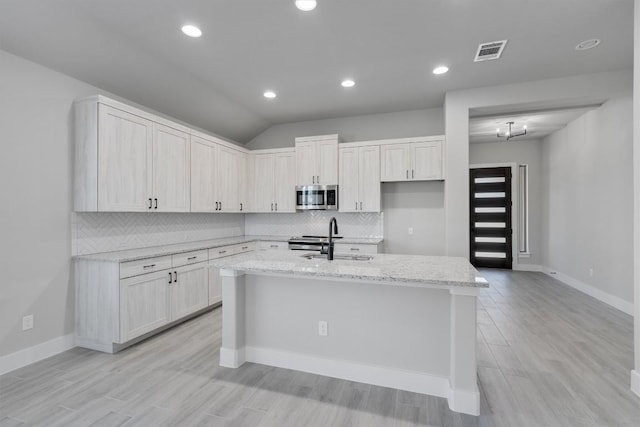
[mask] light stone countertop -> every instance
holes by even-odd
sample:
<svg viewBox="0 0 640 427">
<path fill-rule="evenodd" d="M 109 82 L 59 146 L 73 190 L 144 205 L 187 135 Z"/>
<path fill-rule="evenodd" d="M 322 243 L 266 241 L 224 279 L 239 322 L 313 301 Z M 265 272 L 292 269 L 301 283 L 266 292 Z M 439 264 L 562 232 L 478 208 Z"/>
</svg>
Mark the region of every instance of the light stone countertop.
<svg viewBox="0 0 640 427">
<path fill-rule="evenodd" d="M 455 257 L 378 254 L 372 255 L 374 259 L 367 261 L 313 259 L 309 260 L 301 256 L 307 252 L 299 251 L 288 251 L 268 250 L 247 253 L 227 258 L 210 261 L 210 265 L 220 268 L 252 273 L 283 274 L 297 276 L 308 276 L 312 278 L 338 278 L 396 283 L 405 286 L 416 286 L 423 285 L 430 286 L 487 288 L 489 284 L 465 258 Z"/>
<path fill-rule="evenodd" d="M 291 236 L 249 235 L 239 236 L 190 242 L 144 248 L 133 249 L 76 256 L 75 259 L 92 260 L 110 262 L 122 262 L 131 261 L 155 257 L 213 248 L 256 241 L 287 242 Z M 340 243 L 355 244 L 378 244 L 384 240 L 381 238 L 344 238 L 339 240 Z"/>
</svg>

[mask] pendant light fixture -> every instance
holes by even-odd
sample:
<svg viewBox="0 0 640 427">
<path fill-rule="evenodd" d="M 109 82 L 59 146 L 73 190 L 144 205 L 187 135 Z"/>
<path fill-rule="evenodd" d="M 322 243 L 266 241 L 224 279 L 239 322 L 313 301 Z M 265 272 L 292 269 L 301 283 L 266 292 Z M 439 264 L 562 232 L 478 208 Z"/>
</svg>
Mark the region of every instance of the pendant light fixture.
<svg viewBox="0 0 640 427">
<path fill-rule="evenodd" d="M 512 131 L 512 126 L 516 123 L 512 121 L 506 123 L 508 126 L 508 131 L 504 133 L 501 133 L 499 128 L 496 130 L 498 138 L 502 138 L 506 137 L 507 141 L 513 138 L 520 136 L 526 135 L 527 133 L 527 127 L 528 126 L 524 125 L 521 131 L 517 132 Z"/>
</svg>

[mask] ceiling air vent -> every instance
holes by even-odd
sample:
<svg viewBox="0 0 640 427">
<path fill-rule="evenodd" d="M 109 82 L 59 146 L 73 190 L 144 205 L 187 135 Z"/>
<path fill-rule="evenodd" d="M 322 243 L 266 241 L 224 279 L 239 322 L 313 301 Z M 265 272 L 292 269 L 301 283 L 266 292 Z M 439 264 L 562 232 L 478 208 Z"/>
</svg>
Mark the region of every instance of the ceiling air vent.
<svg viewBox="0 0 640 427">
<path fill-rule="evenodd" d="M 503 40 L 501 41 L 497 41 L 486 43 L 480 44 L 478 48 L 474 62 L 484 61 L 498 59 L 501 55 L 504 48 L 508 40 Z"/>
</svg>

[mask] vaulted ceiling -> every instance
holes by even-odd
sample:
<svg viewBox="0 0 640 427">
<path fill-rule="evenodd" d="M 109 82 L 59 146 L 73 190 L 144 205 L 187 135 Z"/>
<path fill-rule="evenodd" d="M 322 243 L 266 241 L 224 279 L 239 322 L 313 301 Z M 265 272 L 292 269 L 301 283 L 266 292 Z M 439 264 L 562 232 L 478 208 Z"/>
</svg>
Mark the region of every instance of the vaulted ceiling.
<svg viewBox="0 0 640 427">
<path fill-rule="evenodd" d="M 633 29 L 633 0 L 487 0 L 481 1 L 459 0 L 320 0 L 313 12 L 298 11 L 291 0 L 0 0 L 0 48 L 74 77 L 125 98 L 239 142 L 246 142 L 271 124 L 442 106 L 446 91 L 612 70 L 632 67 Z M 478 43 L 509 39 L 501 60 L 473 63 Z M 187 38 L 179 30 L 186 22 L 200 26 L 204 35 L 198 39 Z M 579 52 L 574 49 L 579 42 L 595 37 L 603 42 L 594 49 Z M 441 63 L 451 68 L 447 74 L 436 76 L 430 72 Z M 354 78 L 356 86 L 347 90 L 339 85 L 344 78 Z M 278 93 L 276 99 L 264 99 L 263 92 L 269 89 Z"/>
</svg>

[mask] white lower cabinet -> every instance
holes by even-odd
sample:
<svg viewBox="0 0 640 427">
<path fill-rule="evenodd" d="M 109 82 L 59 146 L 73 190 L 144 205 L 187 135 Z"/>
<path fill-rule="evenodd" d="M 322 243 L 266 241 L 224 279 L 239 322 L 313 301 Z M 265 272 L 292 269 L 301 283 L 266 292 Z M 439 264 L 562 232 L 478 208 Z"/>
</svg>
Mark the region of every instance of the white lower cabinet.
<svg viewBox="0 0 640 427">
<path fill-rule="evenodd" d="M 170 320 L 169 307 L 168 277 L 170 273 L 166 271 L 155 272 L 120 280 L 120 321 L 121 327 L 119 343 L 123 343 L 140 336 L 167 324 Z"/>
<path fill-rule="evenodd" d="M 200 263 L 193 265 L 181 267 L 173 271 L 173 277 L 169 285 L 170 293 L 169 291 L 170 311 L 171 321 L 177 320 L 205 308 L 209 305 L 208 289 L 208 273 L 209 271 L 207 263 Z"/>
<path fill-rule="evenodd" d="M 222 300 L 222 291 L 220 273 L 220 269 L 213 267 L 209 267 L 209 305 L 220 303 Z"/>
</svg>

